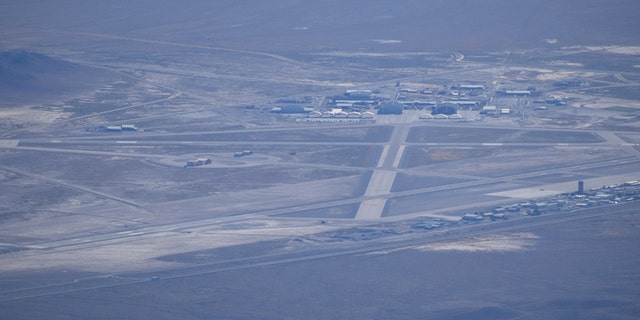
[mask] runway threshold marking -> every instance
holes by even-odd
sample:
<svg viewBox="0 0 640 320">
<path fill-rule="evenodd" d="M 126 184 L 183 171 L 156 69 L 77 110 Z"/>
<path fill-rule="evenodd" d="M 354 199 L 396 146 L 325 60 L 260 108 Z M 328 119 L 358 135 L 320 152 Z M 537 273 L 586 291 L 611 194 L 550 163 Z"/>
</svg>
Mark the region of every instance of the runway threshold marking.
<svg viewBox="0 0 640 320">
<path fill-rule="evenodd" d="M 392 168 L 397 169 L 404 153 L 404 151 L 406 146 L 404 145 L 400 145 L 400 147 L 399 147 L 394 160 Z"/>
<path fill-rule="evenodd" d="M 367 197 L 379 197 L 389 195 L 397 174 L 397 169 L 403 156 L 406 145 L 405 144 L 407 137 L 409 131 L 407 127 L 395 127 L 389 142 L 384 148 L 377 164 L 377 168 L 373 172 L 369 180 L 364 196 Z M 368 199 L 361 202 L 355 217 L 356 220 L 380 219 L 383 213 L 386 203 L 386 199 L 382 198 Z M 383 170 L 385 162 L 392 163 L 392 170 Z M 390 150 L 394 150 L 396 154 L 390 154 Z M 397 150 L 392 149 L 392 146 L 398 146 Z"/>
<path fill-rule="evenodd" d="M 355 219 L 358 220 L 376 220 L 381 217 L 386 203 L 386 199 L 380 198 L 372 199 L 363 201 L 360 205 L 357 213 Z"/>
<path fill-rule="evenodd" d="M 382 167 L 387 156 L 390 148 L 390 145 L 385 145 L 382 152 L 378 162 L 377 165 L 378 168 Z"/>
</svg>

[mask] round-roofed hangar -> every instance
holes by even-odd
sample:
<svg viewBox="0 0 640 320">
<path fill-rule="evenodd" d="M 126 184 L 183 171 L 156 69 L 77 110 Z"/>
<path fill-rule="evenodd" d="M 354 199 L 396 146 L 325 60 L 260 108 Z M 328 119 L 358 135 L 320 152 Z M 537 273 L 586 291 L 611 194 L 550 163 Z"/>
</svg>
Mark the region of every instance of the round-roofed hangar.
<svg viewBox="0 0 640 320">
<path fill-rule="evenodd" d="M 458 105 L 453 103 L 444 103 L 436 105 L 432 109 L 432 115 L 436 115 L 440 114 L 449 115 L 456 114 L 457 112 Z"/>
</svg>

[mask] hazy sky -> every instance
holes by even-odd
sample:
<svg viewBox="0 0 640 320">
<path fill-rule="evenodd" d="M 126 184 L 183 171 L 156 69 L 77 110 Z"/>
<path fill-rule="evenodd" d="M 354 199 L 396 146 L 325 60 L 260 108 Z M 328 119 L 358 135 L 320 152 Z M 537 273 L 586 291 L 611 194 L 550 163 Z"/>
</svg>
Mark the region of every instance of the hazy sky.
<svg viewBox="0 0 640 320">
<path fill-rule="evenodd" d="M 205 1 L 201 0 L 162 2 L 148 0 L 128 1 L 67 1 L 3 1 L 0 5 L 0 27 L 3 32 L 3 46 L 9 46 L 17 32 L 50 32 L 67 31 L 96 33 L 271 51 L 375 48 L 382 50 L 465 50 L 476 49 L 489 50 L 539 47 L 551 44 L 558 46 L 577 45 L 640 45 L 640 0 L 595 0 L 573 1 L 541 0 L 529 1 L 495 0 L 476 1 L 414 0 L 392 1 L 337 0 L 319 1 L 286 0 L 266 1 L 251 0 L 237 1 Z"/>
</svg>

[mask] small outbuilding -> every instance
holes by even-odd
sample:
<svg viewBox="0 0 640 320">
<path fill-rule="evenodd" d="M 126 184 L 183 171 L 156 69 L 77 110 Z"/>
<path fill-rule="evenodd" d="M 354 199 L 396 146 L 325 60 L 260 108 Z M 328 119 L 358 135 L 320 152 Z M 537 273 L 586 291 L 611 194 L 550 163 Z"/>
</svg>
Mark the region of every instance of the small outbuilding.
<svg viewBox="0 0 640 320">
<path fill-rule="evenodd" d="M 290 106 L 286 106 L 274 107 L 271 111 L 272 113 L 289 114 L 300 114 L 309 113 L 315 110 L 313 108 L 300 106 L 296 106 L 288 105 Z"/>
<path fill-rule="evenodd" d="M 205 165 L 213 163 L 212 162 L 212 160 L 208 158 L 197 158 L 199 159 L 191 160 L 187 161 L 186 167 L 192 167 Z"/>
</svg>

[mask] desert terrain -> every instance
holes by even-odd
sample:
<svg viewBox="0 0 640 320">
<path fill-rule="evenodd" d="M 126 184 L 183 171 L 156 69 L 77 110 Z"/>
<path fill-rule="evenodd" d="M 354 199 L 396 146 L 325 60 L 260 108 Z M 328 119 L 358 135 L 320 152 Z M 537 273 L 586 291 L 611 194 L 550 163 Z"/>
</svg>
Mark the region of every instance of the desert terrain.
<svg viewBox="0 0 640 320">
<path fill-rule="evenodd" d="M 636 319 L 640 313 L 638 260 L 640 179 L 640 52 L 633 1 L 585 2 L 576 8 L 569 2 L 531 2 L 517 8 L 503 0 L 486 4 L 408 1 L 401 4 L 372 4 L 362 1 L 316 3 L 243 1 L 190 2 L 154 6 L 151 2 L 90 4 L 69 0 L 54 5 L 25 2 L 0 4 L 0 219 L 0 308 L 10 319 L 116 319 L 506 319 L 573 318 Z"/>
</svg>

